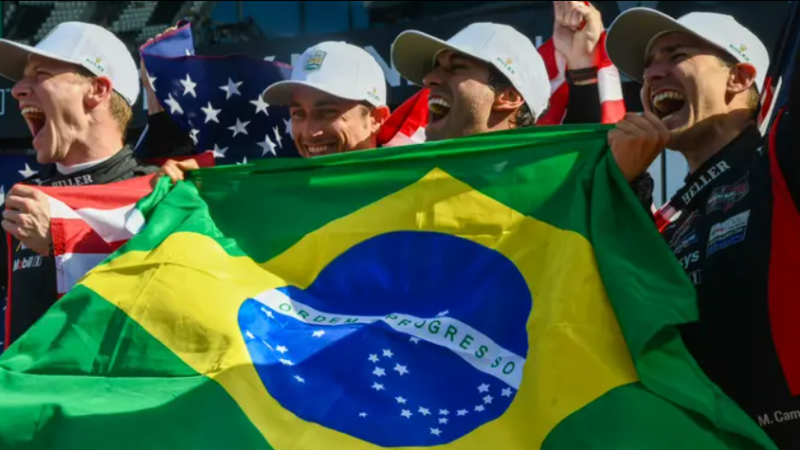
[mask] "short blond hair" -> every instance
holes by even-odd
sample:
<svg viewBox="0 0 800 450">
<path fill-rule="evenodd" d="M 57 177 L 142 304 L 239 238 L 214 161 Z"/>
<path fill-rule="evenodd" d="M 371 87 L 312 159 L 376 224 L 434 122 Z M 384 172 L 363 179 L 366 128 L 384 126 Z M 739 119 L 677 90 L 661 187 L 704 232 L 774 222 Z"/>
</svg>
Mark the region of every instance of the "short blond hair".
<svg viewBox="0 0 800 450">
<path fill-rule="evenodd" d="M 112 117 L 118 125 L 118 127 L 123 137 L 123 142 L 126 138 L 127 130 L 133 118 L 133 112 L 132 108 L 120 94 L 115 91 L 112 94 L 110 102 L 110 110 Z M 83 67 L 80 67 L 76 77 L 86 81 L 92 81 L 97 78 L 96 76 Z"/>
</svg>

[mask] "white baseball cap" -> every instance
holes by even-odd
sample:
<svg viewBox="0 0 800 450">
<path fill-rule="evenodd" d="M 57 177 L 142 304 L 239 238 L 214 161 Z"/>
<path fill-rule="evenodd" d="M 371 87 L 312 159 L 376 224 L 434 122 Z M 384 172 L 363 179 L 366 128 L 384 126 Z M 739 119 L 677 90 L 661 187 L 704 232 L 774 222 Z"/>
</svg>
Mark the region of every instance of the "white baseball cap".
<svg viewBox="0 0 800 450">
<path fill-rule="evenodd" d="M 405 31 L 396 38 L 392 50 L 392 61 L 399 73 L 412 82 L 419 85 L 423 85 L 423 78 L 435 68 L 437 55 L 444 50 L 451 50 L 462 53 L 492 65 L 508 78 L 511 83 L 520 93 L 537 119 L 548 109 L 551 92 L 551 86 L 548 73 L 544 62 L 533 43 L 525 36 L 510 26 L 492 23 L 476 23 L 468 26 L 447 41 L 442 40 L 418 31 Z"/>
<path fill-rule="evenodd" d="M 607 53 L 612 62 L 623 72 L 636 81 L 642 82 L 647 57 L 652 46 L 658 38 L 668 33 L 679 32 L 690 34 L 700 38 L 728 53 L 741 63 L 752 64 L 756 70 L 756 85 L 761 91 L 769 66 L 769 53 L 763 43 L 749 30 L 737 22 L 732 16 L 714 13 L 698 12 L 687 14 L 677 20 L 656 10 L 648 8 L 632 8 L 619 16 L 610 27 L 606 42 Z"/>
<path fill-rule="evenodd" d="M 318 44 L 306 50 L 300 57 L 293 68 L 291 80 L 274 83 L 266 89 L 263 95 L 266 103 L 289 106 L 292 89 L 298 86 L 307 86 L 343 99 L 358 101 L 365 101 L 375 106 L 385 106 L 387 94 L 386 79 L 383 70 L 373 56 L 361 48 L 344 42 L 330 42 Z"/>
<path fill-rule="evenodd" d="M 131 106 L 135 104 L 140 93 L 139 72 L 131 54 L 123 42 L 108 30 L 95 25 L 77 22 L 65 22 L 57 26 L 35 47 L 0 39 L 0 75 L 13 81 L 18 81 L 23 78 L 29 56 L 34 54 L 51 59 L 84 67 L 96 76 L 109 78 L 113 88 Z"/>
</svg>

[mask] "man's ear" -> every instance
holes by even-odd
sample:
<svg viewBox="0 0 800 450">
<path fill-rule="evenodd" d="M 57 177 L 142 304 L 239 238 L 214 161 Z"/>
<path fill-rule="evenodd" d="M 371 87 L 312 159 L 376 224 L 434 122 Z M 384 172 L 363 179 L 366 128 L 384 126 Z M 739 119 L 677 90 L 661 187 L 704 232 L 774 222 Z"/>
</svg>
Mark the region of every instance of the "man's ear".
<svg viewBox="0 0 800 450">
<path fill-rule="evenodd" d="M 92 109 L 101 104 L 112 96 L 114 91 L 111 81 L 105 77 L 98 77 L 91 80 L 90 89 L 85 98 L 86 106 Z"/>
<path fill-rule="evenodd" d="M 515 111 L 521 107 L 525 102 L 521 94 L 514 88 L 509 87 L 496 94 L 494 103 L 492 109 L 495 111 L 501 111 L 508 112 Z"/>
<path fill-rule="evenodd" d="M 372 122 L 371 127 L 372 125 L 371 134 L 377 134 L 382 126 L 387 121 L 391 114 L 390 109 L 386 106 L 374 107 L 371 112 Z"/>
<path fill-rule="evenodd" d="M 746 63 L 739 63 L 731 68 L 727 89 L 730 94 L 738 94 L 749 90 L 756 81 L 756 69 L 753 65 Z"/>
</svg>

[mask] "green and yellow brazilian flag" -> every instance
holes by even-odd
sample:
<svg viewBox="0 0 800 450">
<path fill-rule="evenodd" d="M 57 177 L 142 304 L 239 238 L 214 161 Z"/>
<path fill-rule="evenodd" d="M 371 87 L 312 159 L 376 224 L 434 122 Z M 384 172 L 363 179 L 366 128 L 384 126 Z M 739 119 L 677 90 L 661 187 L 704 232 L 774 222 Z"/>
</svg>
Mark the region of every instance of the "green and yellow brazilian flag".
<svg viewBox="0 0 800 450">
<path fill-rule="evenodd" d="M 660 449 L 772 449 L 764 433 L 704 376 L 683 345 L 676 326 L 698 319 L 693 288 L 615 165 L 606 146 L 606 126 L 580 126 L 521 130 L 411 147 L 368 151 L 309 160 L 277 160 L 200 171 L 173 188 L 167 180 L 137 206 L 148 220 L 145 229 L 93 271 L 0 359 L 0 448 L 65 450 L 124 449 L 264 449 L 289 450 L 398 448 L 595 450 Z"/>
</svg>

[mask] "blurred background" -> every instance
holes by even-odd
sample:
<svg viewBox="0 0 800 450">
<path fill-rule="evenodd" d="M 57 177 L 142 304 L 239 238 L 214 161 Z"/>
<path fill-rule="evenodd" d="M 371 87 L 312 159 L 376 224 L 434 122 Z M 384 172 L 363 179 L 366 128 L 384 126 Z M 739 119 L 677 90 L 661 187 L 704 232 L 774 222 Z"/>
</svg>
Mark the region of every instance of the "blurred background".
<svg viewBox="0 0 800 450">
<path fill-rule="evenodd" d="M 138 58 L 138 46 L 180 20 L 192 21 L 198 55 L 248 54 L 256 58 L 292 63 L 307 47 L 324 40 L 343 40 L 363 47 L 382 64 L 390 88 L 389 95 L 390 106 L 395 107 L 417 91 L 393 69 L 389 58 L 392 43 L 400 31 L 413 28 L 447 39 L 469 23 L 480 21 L 509 24 L 526 34 L 538 45 L 551 36 L 553 23 L 553 5 L 551 1 L 439 1 L 114 1 L 0 1 L 0 37 L 34 45 L 62 21 L 92 22 L 110 29 L 126 41 L 131 52 Z M 777 40 L 788 5 L 786 1 L 599 1 L 593 3 L 602 11 L 605 25 L 609 26 L 620 12 L 639 6 L 653 7 L 675 17 L 693 11 L 707 11 L 731 14 L 757 34 L 771 50 Z M 0 77 L 0 155 L 27 161 L 30 156 L 30 134 L 19 114 L 16 102 L 10 95 L 11 83 Z M 650 171 L 656 180 L 656 202 L 660 204 L 682 185 L 687 169 L 682 156 L 672 153 L 654 164 Z M 636 83 L 622 79 L 628 110 L 639 111 L 641 107 Z M 130 139 L 136 139 L 146 121 L 146 107 L 140 99 Z M 8 158 L 0 158 L 0 164 L 7 164 Z"/>
</svg>

